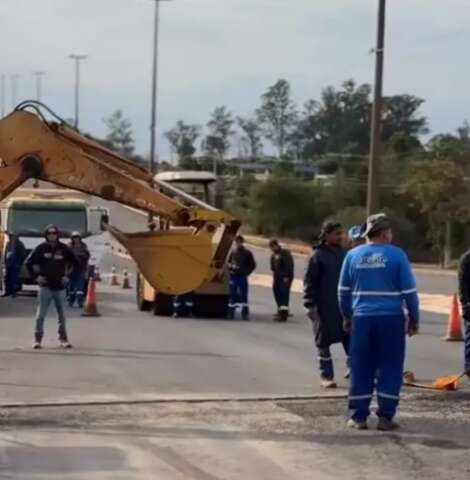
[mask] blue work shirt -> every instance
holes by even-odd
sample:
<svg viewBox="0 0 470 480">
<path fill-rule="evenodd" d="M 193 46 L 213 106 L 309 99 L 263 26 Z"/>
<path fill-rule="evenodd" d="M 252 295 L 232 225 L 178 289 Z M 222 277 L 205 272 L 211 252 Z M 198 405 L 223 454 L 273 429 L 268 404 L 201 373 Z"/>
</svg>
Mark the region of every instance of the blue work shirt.
<svg viewBox="0 0 470 480">
<path fill-rule="evenodd" d="M 342 314 L 346 317 L 401 315 L 406 305 L 412 325 L 418 326 L 419 321 L 419 302 L 416 288 L 416 284 L 409 260 L 403 250 L 393 245 L 372 243 L 357 247 L 349 251 L 343 263 L 338 289 L 339 303 Z"/>
</svg>

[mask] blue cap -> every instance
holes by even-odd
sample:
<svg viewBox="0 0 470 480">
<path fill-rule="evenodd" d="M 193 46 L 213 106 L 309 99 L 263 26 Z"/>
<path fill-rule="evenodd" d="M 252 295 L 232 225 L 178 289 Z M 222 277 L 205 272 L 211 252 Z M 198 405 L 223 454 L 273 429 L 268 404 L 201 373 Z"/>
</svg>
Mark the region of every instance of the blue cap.
<svg viewBox="0 0 470 480">
<path fill-rule="evenodd" d="M 358 225 L 354 225 L 356 226 L 351 227 L 348 232 L 348 237 L 352 240 L 358 240 L 362 238 L 362 226 Z"/>
</svg>

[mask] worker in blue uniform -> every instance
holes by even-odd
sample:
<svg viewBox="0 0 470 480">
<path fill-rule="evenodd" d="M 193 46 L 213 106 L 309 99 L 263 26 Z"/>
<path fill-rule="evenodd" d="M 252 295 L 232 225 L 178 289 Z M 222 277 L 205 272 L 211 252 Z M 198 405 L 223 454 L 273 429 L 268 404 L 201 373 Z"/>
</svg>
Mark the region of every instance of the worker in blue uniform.
<svg viewBox="0 0 470 480">
<path fill-rule="evenodd" d="M 392 430 L 398 428 L 398 424 L 394 422 L 403 378 L 406 332 L 410 336 L 417 334 L 419 329 L 419 304 L 415 281 L 407 256 L 401 249 L 391 244 L 393 237 L 391 223 L 385 214 L 379 214 L 368 217 L 364 233 L 368 243 L 348 251 L 343 265 L 338 290 L 340 307 L 345 321 L 345 329 L 351 331 L 350 358 L 351 364 L 351 379 L 349 401 L 351 417 L 347 424 L 353 428 L 366 429 L 375 382 L 378 402 L 378 430 Z M 404 305 L 408 311 L 405 315 Z"/>
<path fill-rule="evenodd" d="M 354 248 L 358 246 L 363 245 L 365 242 L 363 235 L 363 230 L 361 225 L 353 225 L 348 231 L 348 240 L 349 246 L 350 248 Z"/>
</svg>

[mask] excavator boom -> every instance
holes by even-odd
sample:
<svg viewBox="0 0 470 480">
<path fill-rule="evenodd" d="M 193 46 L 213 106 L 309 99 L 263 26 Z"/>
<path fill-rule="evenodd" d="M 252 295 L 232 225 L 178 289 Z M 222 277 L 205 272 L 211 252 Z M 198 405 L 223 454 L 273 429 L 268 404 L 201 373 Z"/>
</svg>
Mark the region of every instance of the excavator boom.
<svg viewBox="0 0 470 480">
<path fill-rule="evenodd" d="M 224 261 L 240 223 L 222 210 L 185 205 L 176 199 L 154 188 L 152 175 L 142 168 L 83 136 L 63 123 L 45 121 L 37 102 L 26 102 L 0 122 L 0 201 L 30 178 L 36 178 L 145 211 L 180 228 L 172 230 L 126 234 L 109 225 L 105 227 L 130 253 L 142 273 L 152 286 L 161 293 L 178 294 L 194 290 L 205 281 L 211 279 Z M 225 230 L 218 245 L 214 248 L 212 239 L 220 227 Z M 35 113 L 25 110 L 33 107 Z"/>
</svg>

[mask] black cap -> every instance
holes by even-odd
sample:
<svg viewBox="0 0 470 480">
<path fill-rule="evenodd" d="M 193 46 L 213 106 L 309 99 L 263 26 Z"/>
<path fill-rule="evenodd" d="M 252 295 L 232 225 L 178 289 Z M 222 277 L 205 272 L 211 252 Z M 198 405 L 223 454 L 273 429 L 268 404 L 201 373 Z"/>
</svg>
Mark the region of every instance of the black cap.
<svg viewBox="0 0 470 480">
<path fill-rule="evenodd" d="M 337 230 L 342 228 L 342 224 L 340 222 L 332 220 L 328 220 L 323 223 L 319 237 L 320 240 L 323 241 L 327 235 Z"/>
<path fill-rule="evenodd" d="M 380 214 L 375 214 L 368 217 L 365 225 L 364 230 L 363 237 L 368 237 L 381 231 L 391 228 L 392 225 L 390 220 L 385 213 L 378 213 Z"/>
</svg>

